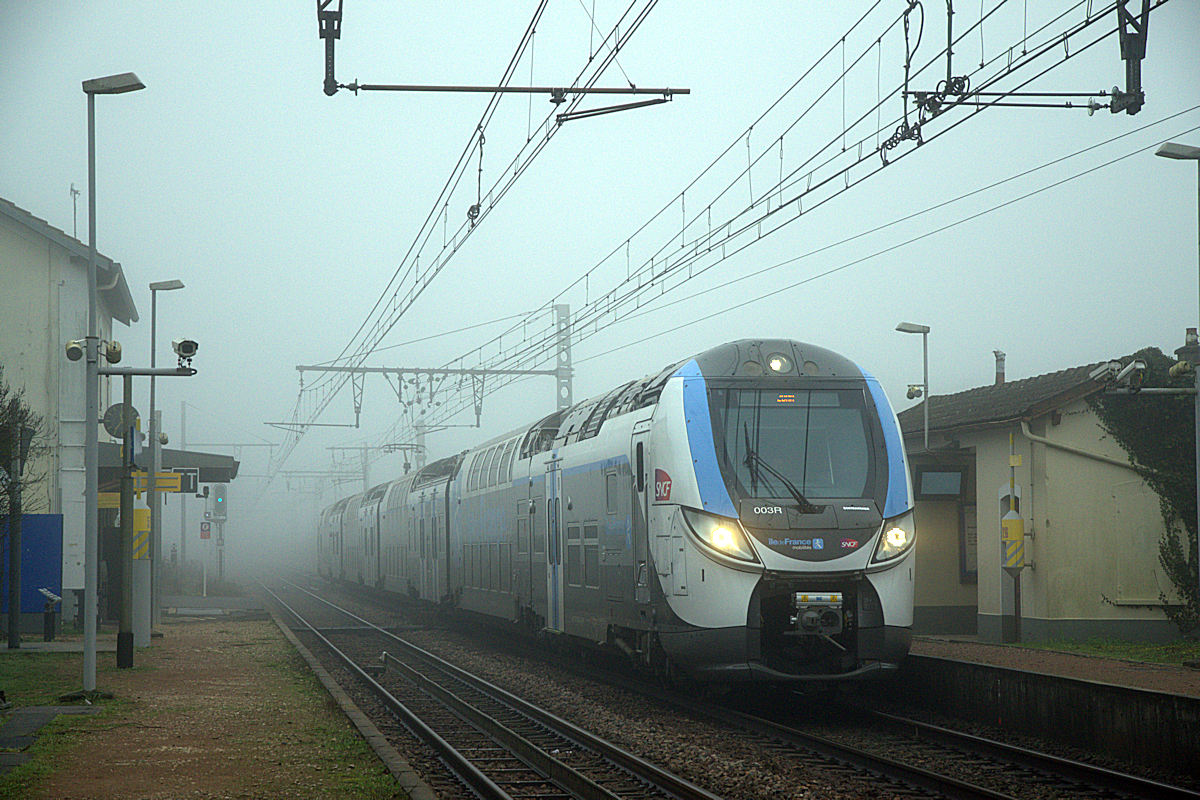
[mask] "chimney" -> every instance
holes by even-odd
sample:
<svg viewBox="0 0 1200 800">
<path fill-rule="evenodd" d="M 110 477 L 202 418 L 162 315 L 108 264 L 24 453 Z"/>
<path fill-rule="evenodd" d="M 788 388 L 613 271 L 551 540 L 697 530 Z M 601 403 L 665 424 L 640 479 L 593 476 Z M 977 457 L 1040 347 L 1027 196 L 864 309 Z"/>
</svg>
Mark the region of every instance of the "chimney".
<svg viewBox="0 0 1200 800">
<path fill-rule="evenodd" d="M 1005 381 L 1005 362 L 1006 354 L 1000 350 L 994 350 L 993 353 L 995 357 L 995 385 L 1002 385 Z"/>
</svg>

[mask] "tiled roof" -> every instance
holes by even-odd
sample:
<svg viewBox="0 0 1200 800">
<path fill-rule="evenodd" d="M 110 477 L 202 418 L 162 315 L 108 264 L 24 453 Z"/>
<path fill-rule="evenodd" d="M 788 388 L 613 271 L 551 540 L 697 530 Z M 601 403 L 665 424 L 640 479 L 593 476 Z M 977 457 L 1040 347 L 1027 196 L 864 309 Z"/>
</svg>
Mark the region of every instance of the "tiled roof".
<svg viewBox="0 0 1200 800">
<path fill-rule="evenodd" d="M 126 325 L 139 320 L 138 313 L 120 264 L 97 252 L 98 283 L 102 287 L 113 284 L 109 289 L 100 288 L 99 296 L 114 318 Z M 88 245 L 10 202 L 0 197 L 0 214 L 13 220 L 65 249 L 75 258 L 82 259 L 85 267 L 89 254 Z M 117 280 L 113 285 L 114 272 Z"/>
<path fill-rule="evenodd" d="M 929 430 L 934 431 L 973 427 L 1021 419 L 1030 419 L 1049 412 L 1068 403 L 1101 390 L 1103 386 L 1089 378 L 1089 374 L 1100 362 L 1033 377 L 974 388 L 953 394 L 933 396 L 929 406 Z M 924 430 L 923 402 L 898 414 L 902 430 L 906 433 L 915 433 Z"/>
</svg>

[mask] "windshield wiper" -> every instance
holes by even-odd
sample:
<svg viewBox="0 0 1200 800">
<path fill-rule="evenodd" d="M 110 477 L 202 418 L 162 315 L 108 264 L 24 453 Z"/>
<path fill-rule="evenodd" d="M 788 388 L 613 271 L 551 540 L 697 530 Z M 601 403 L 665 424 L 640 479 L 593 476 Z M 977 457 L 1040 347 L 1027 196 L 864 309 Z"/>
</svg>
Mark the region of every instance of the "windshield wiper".
<svg viewBox="0 0 1200 800">
<path fill-rule="evenodd" d="M 744 422 L 744 432 L 746 447 L 746 465 L 750 471 L 752 484 L 752 494 L 756 492 L 758 469 L 760 467 L 783 484 L 796 502 L 799 512 L 805 514 L 817 514 L 823 512 L 824 507 L 815 505 L 804 496 L 787 477 L 769 464 L 751 447 L 748 427 Z"/>
</svg>

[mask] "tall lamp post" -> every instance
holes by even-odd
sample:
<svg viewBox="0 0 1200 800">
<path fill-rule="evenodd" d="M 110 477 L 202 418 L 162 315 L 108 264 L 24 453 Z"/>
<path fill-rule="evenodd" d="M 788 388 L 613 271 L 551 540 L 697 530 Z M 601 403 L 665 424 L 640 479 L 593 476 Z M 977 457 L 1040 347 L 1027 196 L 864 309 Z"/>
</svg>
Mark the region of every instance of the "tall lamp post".
<svg viewBox="0 0 1200 800">
<path fill-rule="evenodd" d="M 85 560 L 83 691 L 94 691 L 96 684 L 96 632 L 98 568 L 98 449 L 99 395 L 99 326 L 97 302 L 95 157 L 95 123 L 94 102 L 96 94 L 117 94 L 140 90 L 146 86 L 131 72 L 82 81 L 82 89 L 87 96 L 89 225 L 88 294 L 89 308 L 86 345 L 85 410 L 84 420 L 85 436 Z"/>
<path fill-rule="evenodd" d="M 930 396 L 928 382 L 928 335 L 930 331 L 929 326 L 905 322 L 901 322 L 896 326 L 895 331 L 907 333 L 918 333 L 922 335 L 923 355 L 923 377 L 922 390 L 925 396 L 922 403 L 924 415 L 924 449 L 927 453 L 929 449 L 929 406 Z M 910 399 L 914 396 L 910 393 Z"/>
<path fill-rule="evenodd" d="M 161 513 L 157 495 L 157 475 L 161 468 L 161 449 L 159 424 L 156 407 L 155 376 L 150 376 L 150 440 L 152 457 L 147 484 L 148 500 L 150 506 L 151 538 L 151 625 L 158 625 L 160 617 L 161 578 L 162 558 Z M 148 284 L 152 294 L 151 311 L 151 345 L 150 364 L 152 371 L 156 366 L 156 302 L 157 292 L 184 289 L 183 281 L 172 279 Z"/>
<path fill-rule="evenodd" d="M 1176 354 L 1192 363 L 1195 379 L 1195 387 L 1197 391 L 1195 398 L 1195 461 L 1197 473 L 1196 488 L 1198 534 L 1197 541 L 1197 566 L 1200 573 L 1200 348 L 1195 341 L 1188 341 L 1183 348 L 1177 349 Z M 1200 147 L 1191 146 L 1173 142 L 1169 142 L 1160 146 L 1156 152 L 1157 156 L 1180 160 L 1191 160 L 1197 162 L 1197 237 L 1198 269 L 1200 269 Z"/>
</svg>

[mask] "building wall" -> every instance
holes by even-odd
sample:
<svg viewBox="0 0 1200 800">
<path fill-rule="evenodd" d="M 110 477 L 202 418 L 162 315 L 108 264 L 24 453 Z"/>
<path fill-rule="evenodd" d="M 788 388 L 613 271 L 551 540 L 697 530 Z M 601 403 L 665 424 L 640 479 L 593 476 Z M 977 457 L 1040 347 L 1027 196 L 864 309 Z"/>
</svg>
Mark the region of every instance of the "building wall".
<svg viewBox="0 0 1200 800">
<path fill-rule="evenodd" d="M 3 368 L 3 379 L 14 391 L 21 390 L 30 409 L 44 419 L 49 440 L 49 454 L 28 464 L 28 475 L 45 475 L 45 480 L 29 487 L 25 495 L 26 506 L 31 510 L 57 512 L 56 503 L 58 489 L 56 456 L 58 444 L 58 376 L 56 370 L 47 369 L 49 331 L 57 326 L 56 269 L 54 249 L 47 239 L 0 215 L 0 364 Z M 52 312 L 55 318 L 55 326 L 50 324 Z"/>
<path fill-rule="evenodd" d="M 45 511 L 63 516 L 62 585 L 67 590 L 84 588 L 84 445 L 85 363 L 67 361 L 64 349 L 66 341 L 86 337 L 88 312 L 87 264 L 64 248 L 20 223 L 0 214 L 0 363 L 4 368 L 3 378 L 14 388 L 24 388 L 27 405 L 44 419 L 46 454 L 29 465 L 27 475 L 42 475 L 45 479 L 30 488 L 25 500 L 27 511 Z M 112 319 L 101 299 L 99 327 L 101 340 L 112 339 Z M 101 378 L 100 412 L 111 403 L 111 379 Z"/>
<path fill-rule="evenodd" d="M 1166 585 L 1157 561 L 1157 543 L 1163 529 L 1156 496 L 1132 470 L 1032 441 L 1016 425 L 961 436 L 975 448 L 979 537 L 979 631 L 982 638 L 1000 638 L 1003 595 L 1012 593 L 1010 580 L 1001 568 L 999 490 L 1008 484 L 1009 433 L 1014 432 L 1016 451 L 1024 461 L 1015 473 L 1027 535 L 1024 558 L 1034 567 L 1021 573 L 1023 639 L 1104 635 L 1143 639 L 1162 639 L 1171 628 L 1156 605 L 1159 586 Z M 1034 435 L 1124 462 L 1126 454 L 1105 434 L 1084 400 L 1077 401 L 1031 426 Z"/>
</svg>

